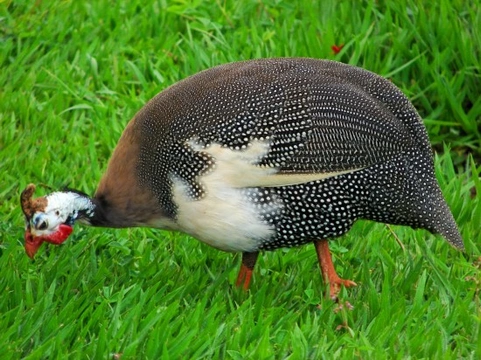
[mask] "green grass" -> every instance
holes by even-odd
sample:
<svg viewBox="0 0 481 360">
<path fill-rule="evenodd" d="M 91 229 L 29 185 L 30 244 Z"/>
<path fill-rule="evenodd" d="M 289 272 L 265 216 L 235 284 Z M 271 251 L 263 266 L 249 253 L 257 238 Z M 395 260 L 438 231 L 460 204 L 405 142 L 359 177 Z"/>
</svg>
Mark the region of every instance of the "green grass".
<svg viewBox="0 0 481 360">
<path fill-rule="evenodd" d="M 20 1 L 0 1 L 0 353 L 3 359 L 110 359 L 121 353 L 123 359 L 223 358 L 227 359 L 386 358 L 481 359 L 481 244 L 480 240 L 481 88 L 481 9 L 475 1 L 438 1 L 354 2 L 298 0 L 244 1 Z M 360 66 L 388 77 L 406 93 L 424 118 L 434 147 L 438 152 L 435 171 L 466 242 L 466 254 L 458 253 L 439 238 L 422 231 L 358 221 L 350 233 L 331 245 L 339 274 L 360 284 L 341 295 L 355 305 L 354 310 L 334 312 L 335 304 L 325 298 L 313 246 L 264 253 L 259 260 L 249 294 L 233 287 L 241 257 L 216 251 L 184 235 L 148 229 L 111 230 L 77 226 L 70 240 L 62 247 L 44 247 L 32 263 L 23 251 L 23 218 L 19 205 L 19 193 L 28 183 L 45 184 L 55 189 L 69 186 L 92 194 L 125 124 L 148 99 L 172 83 L 208 67 L 235 60 L 282 56 L 304 56 L 333 59 Z M 344 44 L 342 51 L 335 56 L 330 46 Z"/>
</svg>

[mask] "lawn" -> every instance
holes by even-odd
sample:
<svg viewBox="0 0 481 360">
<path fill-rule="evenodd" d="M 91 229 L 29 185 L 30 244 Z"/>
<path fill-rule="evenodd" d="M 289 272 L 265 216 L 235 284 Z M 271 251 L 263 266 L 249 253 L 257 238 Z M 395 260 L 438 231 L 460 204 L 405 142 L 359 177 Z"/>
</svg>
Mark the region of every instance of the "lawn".
<svg viewBox="0 0 481 360">
<path fill-rule="evenodd" d="M 0 1 L 0 353 L 1 359 L 324 359 L 338 358 L 381 359 L 386 358 L 481 359 L 481 62 L 481 8 L 476 1 L 340 1 L 334 0 L 162 1 L 6 1 Z M 60 247 L 43 247 L 33 262 L 25 255 L 23 245 L 24 221 L 19 204 L 19 193 L 31 182 L 38 184 L 38 195 L 68 186 L 92 195 L 125 124 L 153 95 L 182 78 L 215 65 L 238 60 L 285 56 L 297 56 L 332 59 L 363 67 L 391 79 L 410 98 L 425 121 L 436 155 L 436 174 L 466 243 L 466 253 L 458 252 L 441 239 L 423 230 L 359 221 L 349 233 L 332 244 L 333 257 L 339 274 L 358 283 L 356 288 L 341 291 L 342 301 L 349 301 L 355 308 L 336 311 L 336 304 L 324 297 L 325 286 L 322 282 L 313 245 L 261 254 L 249 293 L 234 287 L 241 256 L 216 251 L 185 235 L 152 229 L 102 229 L 77 226 L 70 240 Z"/>
</svg>

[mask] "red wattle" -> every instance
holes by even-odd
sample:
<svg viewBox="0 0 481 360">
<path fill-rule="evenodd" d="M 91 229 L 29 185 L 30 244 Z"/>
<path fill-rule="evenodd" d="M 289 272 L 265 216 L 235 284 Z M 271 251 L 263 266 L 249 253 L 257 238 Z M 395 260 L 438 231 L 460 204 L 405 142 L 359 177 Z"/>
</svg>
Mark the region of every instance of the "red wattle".
<svg viewBox="0 0 481 360">
<path fill-rule="evenodd" d="M 25 242 L 32 242 L 33 240 L 33 236 L 30 230 L 31 229 L 26 229 L 24 236 Z"/>
<path fill-rule="evenodd" d="M 61 224 L 56 232 L 45 237 L 45 241 L 46 241 L 50 243 L 58 245 L 63 243 L 68 237 L 72 232 L 73 230 L 72 226 L 67 225 L 65 224 Z"/>
<path fill-rule="evenodd" d="M 30 228 L 27 228 L 25 232 L 24 239 L 25 237 L 25 250 L 28 256 L 32 259 L 34 258 L 35 253 L 36 253 L 43 242 L 44 241 L 42 237 L 36 237 L 32 235 Z"/>
</svg>

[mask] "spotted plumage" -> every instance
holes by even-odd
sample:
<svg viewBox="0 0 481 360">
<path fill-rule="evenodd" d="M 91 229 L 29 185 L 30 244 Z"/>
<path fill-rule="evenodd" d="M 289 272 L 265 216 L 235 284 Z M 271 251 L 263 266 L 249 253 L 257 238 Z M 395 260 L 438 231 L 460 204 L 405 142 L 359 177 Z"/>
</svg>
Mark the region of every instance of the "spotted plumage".
<svg viewBox="0 0 481 360">
<path fill-rule="evenodd" d="M 440 234 L 456 247 L 463 249 L 461 237 L 434 176 L 432 152 L 422 120 L 406 97 L 390 81 L 365 70 L 336 62 L 310 59 L 265 59 L 228 64 L 207 70 L 179 82 L 160 93 L 141 109 L 127 127 L 112 156 L 107 171 L 90 203 L 96 210 L 88 213 L 79 208 L 80 220 L 91 225 L 120 227 L 133 226 L 150 226 L 183 231 L 220 250 L 243 252 L 245 261 L 238 282 L 247 286 L 258 251 L 315 242 L 325 279 L 349 286 L 354 283 L 334 277 L 325 258 L 330 257 L 326 246 L 317 242 L 344 235 L 358 218 L 422 228 Z M 31 211 L 24 211 L 29 222 Z M 34 223 L 27 229 L 35 233 Z"/>
</svg>

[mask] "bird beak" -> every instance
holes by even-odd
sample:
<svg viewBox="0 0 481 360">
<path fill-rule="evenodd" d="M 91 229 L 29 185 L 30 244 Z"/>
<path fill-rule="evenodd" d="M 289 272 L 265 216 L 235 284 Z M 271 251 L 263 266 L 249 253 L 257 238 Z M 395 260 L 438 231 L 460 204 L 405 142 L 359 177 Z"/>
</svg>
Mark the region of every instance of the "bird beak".
<svg viewBox="0 0 481 360">
<path fill-rule="evenodd" d="M 24 237 L 25 239 L 25 250 L 28 256 L 32 259 L 34 258 L 35 254 L 38 250 L 44 241 L 45 240 L 41 237 L 33 236 L 30 230 L 31 229 L 26 229 Z"/>
</svg>

